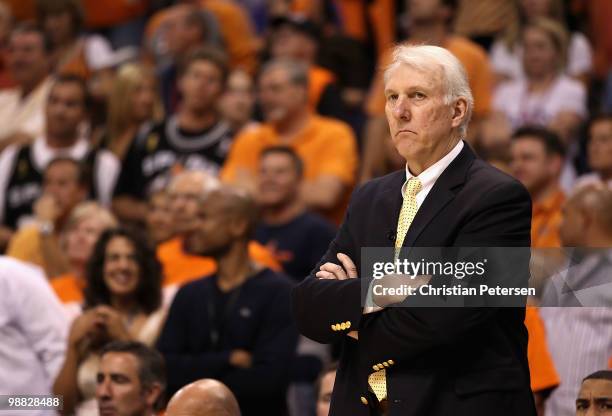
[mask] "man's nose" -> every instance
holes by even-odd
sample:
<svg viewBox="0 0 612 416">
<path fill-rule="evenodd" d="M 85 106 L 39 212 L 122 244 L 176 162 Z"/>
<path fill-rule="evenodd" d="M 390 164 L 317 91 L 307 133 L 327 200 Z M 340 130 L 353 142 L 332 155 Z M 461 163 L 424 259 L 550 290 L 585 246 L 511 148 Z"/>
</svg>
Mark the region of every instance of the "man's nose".
<svg viewBox="0 0 612 416">
<path fill-rule="evenodd" d="M 408 101 L 405 98 L 401 97 L 399 98 L 398 98 L 393 108 L 393 113 L 396 118 L 404 120 L 409 120 L 410 118 L 410 110 Z"/>
<path fill-rule="evenodd" d="M 106 398 L 107 399 L 111 397 L 111 394 L 110 381 L 106 379 L 98 383 L 96 392 L 98 399 L 102 399 Z"/>
</svg>

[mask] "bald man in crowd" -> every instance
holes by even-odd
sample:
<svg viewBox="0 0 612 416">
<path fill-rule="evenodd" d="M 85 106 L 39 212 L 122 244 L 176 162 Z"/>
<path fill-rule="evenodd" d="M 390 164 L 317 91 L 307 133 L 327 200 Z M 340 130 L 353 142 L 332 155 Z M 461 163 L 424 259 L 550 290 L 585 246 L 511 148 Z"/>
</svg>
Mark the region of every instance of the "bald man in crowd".
<svg viewBox="0 0 612 416">
<path fill-rule="evenodd" d="M 190 384 L 184 387 L 175 394 L 168 404 L 166 411 L 166 416 L 240 416 L 240 410 L 235 397 L 229 389 L 222 383 L 213 379 L 201 379 Z"/>
<path fill-rule="evenodd" d="M 281 275 L 250 260 L 248 249 L 249 241 L 257 221 L 257 210 L 254 202 L 248 194 L 231 188 L 221 187 L 205 194 L 198 202 L 197 214 L 191 228 L 185 235 L 183 244 L 186 251 L 195 255 L 212 257 L 217 265 L 217 271 L 209 276 L 193 281 L 181 287 L 175 296 L 157 346 L 165 356 L 168 368 L 168 391 L 172 393 L 189 383 L 202 378 L 215 378 L 225 383 L 236 396 L 243 415 L 258 415 L 263 402 L 269 415 L 284 415 L 286 410 L 285 394 L 288 381 L 288 364 L 293 358 L 297 341 L 297 331 L 291 318 L 289 300 L 292 284 L 288 277 Z"/>
<path fill-rule="evenodd" d="M 564 216 L 560 231 L 563 245 L 572 256 L 567 268 L 551 278 L 544 292 L 541 304 L 546 307 L 540 309 L 545 324 L 548 344 L 555 366 L 562 381 L 560 385 L 551 395 L 546 404 L 546 415 L 563 416 L 573 416 L 576 409 L 574 403 L 582 379 L 589 374 L 602 368 L 612 354 L 612 333 L 609 326 L 612 321 L 612 284 L 610 279 L 612 269 L 612 191 L 602 184 L 585 186 L 571 196 L 564 207 Z"/>
<path fill-rule="evenodd" d="M 584 416 L 591 415 L 608 416 L 612 415 L 612 371 L 608 370 L 602 370 L 588 375 L 583 381 L 576 402 L 576 416 Z"/>
</svg>

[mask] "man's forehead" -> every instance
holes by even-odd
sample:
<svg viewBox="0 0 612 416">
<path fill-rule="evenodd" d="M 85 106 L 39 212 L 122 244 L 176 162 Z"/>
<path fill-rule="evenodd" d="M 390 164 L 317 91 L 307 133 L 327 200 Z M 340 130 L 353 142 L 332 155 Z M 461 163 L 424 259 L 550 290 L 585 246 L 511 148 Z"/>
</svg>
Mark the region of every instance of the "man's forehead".
<svg viewBox="0 0 612 416">
<path fill-rule="evenodd" d="M 133 354 L 126 352 L 108 352 L 102 356 L 100 364 L 100 372 L 104 373 L 127 374 L 137 373 L 139 365 L 138 359 Z"/>
<path fill-rule="evenodd" d="M 608 398 L 612 399 L 612 380 L 600 379 L 589 379 L 584 381 L 580 390 L 579 397 L 583 398 L 592 397 Z"/>
<path fill-rule="evenodd" d="M 418 68 L 414 66 L 406 64 L 400 64 L 388 72 L 385 84 L 385 90 L 416 88 L 424 88 L 433 89 L 442 87 L 443 81 L 443 71 L 441 66 L 437 65 L 432 65 L 428 68 Z"/>
</svg>

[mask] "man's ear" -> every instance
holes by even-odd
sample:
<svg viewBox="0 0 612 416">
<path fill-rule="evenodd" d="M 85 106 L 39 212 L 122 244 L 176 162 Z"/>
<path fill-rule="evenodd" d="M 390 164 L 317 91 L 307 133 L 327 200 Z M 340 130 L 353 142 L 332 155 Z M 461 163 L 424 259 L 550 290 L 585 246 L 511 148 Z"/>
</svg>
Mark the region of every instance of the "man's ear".
<svg viewBox="0 0 612 416">
<path fill-rule="evenodd" d="M 452 127 L 459 127 L 467 115 L 467 101 L 464 97 L 459 97 L 455 102 L 452 109 Z"/>
<path fill-rule="evenodd" d="M 149 407 L 154 408 L 156 404 L 162 393 L 162 387 L 160 383 L 154 382 L 146 388 L 143 392 L 145 402 Z"/>
<path fill-rule="evenodd" d="M 235 219 L 229 220 L 231 221 L 230 226 L 230 230 L 233 237 L 241 237 L 245 235 L 247 231 L 249 225 L 247 220 L 234 218 Z"/>
</svg>

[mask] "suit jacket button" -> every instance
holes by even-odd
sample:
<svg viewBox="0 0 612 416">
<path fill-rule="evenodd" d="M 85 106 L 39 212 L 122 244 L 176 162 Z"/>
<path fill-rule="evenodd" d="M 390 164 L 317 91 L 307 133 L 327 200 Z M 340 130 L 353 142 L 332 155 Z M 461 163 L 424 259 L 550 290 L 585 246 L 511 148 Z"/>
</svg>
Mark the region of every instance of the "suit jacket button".
<svg viewBox="0 0 612 416">
<path fill-rule="evenodd" d="M 367 399 L 363 396 L 360 397 L 362 403 L 367 406 L 368 404 L 368 403 Z"/>
<path fill-rule="evenodd" d="M 351 324 L 351 322 L 349 321 L 346 322 L 347 329 L 350 328 Z"/>
<path fill-rule="evenodd" d="M 346 322 L 345 324 L 344 322 L 340 324 L 341 331 L 342 330 L 346 330 Z"/>
<path fill-rule="evenodd" d="M 372 367 L 374 371 L 378 371 L 379 370 L 378 365 L 373 365 L 373 367 Z"/>
<path fill-rule="evenodd" d="M 394 361 L 392 360 L 388 360 L 389 365 L 394 365 Z"/>
<path fill-rule="evenodd" d="M 332 323 L 331 328 L 334 332 L 335 331 L 337 330 L 336 327 L 336 326 L 337 325 L 333 324 Z"/>
</svg>

